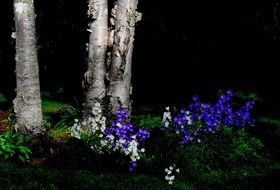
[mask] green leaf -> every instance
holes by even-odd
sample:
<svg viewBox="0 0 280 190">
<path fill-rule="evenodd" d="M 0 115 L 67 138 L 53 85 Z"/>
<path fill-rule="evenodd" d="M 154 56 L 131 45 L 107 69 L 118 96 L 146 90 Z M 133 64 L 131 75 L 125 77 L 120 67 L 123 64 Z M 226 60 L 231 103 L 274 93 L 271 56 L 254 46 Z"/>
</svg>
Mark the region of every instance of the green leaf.
<svg viewBox="0 0 280 190">
<path fill-rule="evenodd" d="M 5 160 L 9 158 L 11 156 L 8 154 L 4 154 L 3 156 Z"/>
<path fill-rule="evenodd" d="M 18 157 L 22 162 L 26 162 L 27 159 L 21 155 L 19 153 Z"/>
<path fill-rule="evenodd" d="M 28 147 L 22 146 L 20 146 L 19 149 L 20 152 L 24 154 L 32 153 L 31 152 L 31 151 Z"/>
</svg>

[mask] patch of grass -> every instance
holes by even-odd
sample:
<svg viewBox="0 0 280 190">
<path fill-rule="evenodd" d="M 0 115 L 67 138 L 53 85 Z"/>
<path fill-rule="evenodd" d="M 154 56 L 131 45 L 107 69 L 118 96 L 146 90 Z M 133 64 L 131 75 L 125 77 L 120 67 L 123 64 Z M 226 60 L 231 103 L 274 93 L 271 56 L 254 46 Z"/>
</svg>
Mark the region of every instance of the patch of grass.
<svg viewBox="0 0 280 190">
<path fill-rule="evenodd" d="M 62 108 L 64 104 L 60 102 L 45 100 L 43 100 L 42 103 L 42 109 L 43 113 L 48 114 L 55 114 Z"/>
<path fill-rule="evenodd" d="M 63 127 L 65 128 L 55 128 L 51 129 L 48 131 L 48 135 L 54 139 L 55 141 L 60 142 L 66 142 L 69 137 L 71 136 L 71 132 L 70 128 L 69 128 Z"/>
<path fill-rule="evenodd" d="M 162 189 L 160 190 L 179 189 L 194 189 L 189 185 L 185 183 L 181 182 L 177 184 L 171 186 L 166 184 L 164 180 L 153 176 L 145 175 L 136 175 L 128 173 L 99 173 L 82 170 L 75 171 L 71 170 L 65 170 L 45 169 L 33 167 L 19 167 L 16 165 L 6 162 L 0 162 L 0 184 L 1 190 L 14 189 L 22 189 L 26 190 L 31 189 L 44 189 L 53 190 L 57 189 L 78 190 L 96 189 L 101 190 L 154 190 Z"/>
</svg>

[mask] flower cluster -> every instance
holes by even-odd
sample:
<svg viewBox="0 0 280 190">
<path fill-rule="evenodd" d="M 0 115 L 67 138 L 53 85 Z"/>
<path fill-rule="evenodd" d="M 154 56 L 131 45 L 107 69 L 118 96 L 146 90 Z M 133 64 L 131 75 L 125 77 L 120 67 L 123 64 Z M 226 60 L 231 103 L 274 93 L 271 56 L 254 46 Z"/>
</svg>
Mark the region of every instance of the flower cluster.
<svg viewBox="0 0 280 190">
<path fill-rule="evenodd" d="M 106 118 L 102 115 L 102 111 L 100 103 L 95 103 L 92 113 L 93 116 L 85 119 L 80 123 L 76 119 L 71 131 L 71 135 L 81 140 L 82 135 L 86 134 L 92 137 L 95 137 L 95 140 L 92 145 L 91 148 L 98 153 L 102 153 L 105 151 L 119 151 L 125 155 L 130 157 L 130 163 L 129 170 L 132 171 L 136 168 L 137 165 L 136 161 L 140 159 L 140 154 L 146 150 L 143 148 L 141 148 L 140 143 L 149 137 L 150 133 L 146 130 L 141 129 L 135 130 L 135 128 L 132 124 L 127 121 L 129 117 L 127 110 L 123 109 L 119 109 L 115 111 L 116 119 L 112 123 L 111 127 L 106 126 Z"/>
<path fill-rule="evenodd" d="M 71 136 L 81 139 L 84 134 L 95 136 L 97 139 L 98 140 L 103 138 L 104 136 L 104 132 L 106 128 L 106 117 L 102 115 L 102 109 L 100 103 L 95 102 L 94 106 L 92 109 L 92 116 L 87 118 L 84 118 L 80 123 L 78 119 L 75 119 L 75 122 L 71 130 Z M 102 152 L 103 154 L 102 148 L 97 144 L 93 144 L 91 147 L 94 151 L 101 154 Z"/>
<path fill-rule="evenodd" d="M 172 176 L 172 174 L 175 170 L 178 174 L 180 171 L 178 167 L 177 169 L 175 164 L 171 166 L 170 166 L 167 168 L 165 168 L 165 172 L 168 174 L 165 176 L 165 178 L 168 182 L 168 184 L 171 184 L 169 185 L 173 184 L 175 177 L 174 173 Z"/>
<path fill-rule="evenodd" d="M 136 131 L 131 123 L 127 122 L 128 117 L 128 113 L 127 110 L 123 109 L 120 109 L 116 110 L 116 120 L 112 122 L 112 127 L 110 128 L 106 128 L 105 133 L 105 137 L 103 141 L 102 140 L 102 144 L 109 145 L 114 151 L 118 150 L 128 156 L 130 156 L 130 166 L 128 170 L 133 171 L 137 165 L 136 161 L 140 159 L 140 153 L 144 152 L 145 150 L 146 149 L 140 147 L 140 143 L 149 137 L 150 133 L 147 130 L 139 129 Z"/>
<path fill-rule="evenodd" d="M 172 119 L 170 109 L 169 107 L 166 107 L 166 112 L 164 112 L 163 117 L 162 124 L 163 122 L 162 128 L 165 129 L 163 128 L 168 128 L 171 123 L 172 123 Z"/>
<path fill-rule="evenodd" d="M 76 119 L 71 131 L 71 136 L 81 139 L 81 134 L 84 133 L 89 133 L 94 134 L 98 133 L 102 134 L 105 130 L 106 126 L 106 116 L 105 118 L 102 114 L 102 111 L 100 103 L 95 103 L 93 108 L 92 109 L 92 117 L 84 118 L 85 119 L 81 122 L 80 123 L 78 119 Z"/>
<path fill-rule="evenodd" d="M 172 118 L 168 108 L 163 117 L 163 128 L 167 129 L 167 128 L 175 130 L 177 134 L 181 134 L 182 138 L 181 144 L 186 144 L 191 141 L 196 140 L 198 144 L 202 140 L 198 137 L 202 133 L 214 133 L 218 130 L 218 126 L 235 126 L 239 128 L 243 128 L 246 126 L 254 126 L 255 120 L 251 116 L 250 112 L 252 109 L 254 104 L 253 100 L 248 102 L 242 107 L 236 111 L 234 111 L 231 105 L 231 101 L 233 96 L 233 91 L 229 90 L 225 93 L 221 93 L 218 100 L 216 104 L 204 103 L 200 103 L 198 96 L 193 96 L 193 102 L 188 105 L 189 111 L 182 109 L 179 112 L 179 113 Z M 172 122 L 171 128 L 169 127 Z"/>
<path fill-rule="evenodd" d="M 205 123 L 206 127 L 204 130 L 207 132 L 215 132 L 218 126 L 222 125 L 227 126 L 235 126 L 239 128 L 243 128 L 246 126 L 254 126 L 255 120 L 251 116 L 250 112 L 253 108 L 254 102 L 252 101 L 247 102 L 243 107 L 236 111 L 234 111 L 231 105 L 231 101 L 233 97 L 233 93 L 231 90 L 227 90 L 226 93 L 221 93 L 219 98 L 216 104 L 211 105 L 210 103 L 200 103 L 197 96 L 193 97 L 194 102 L 189 105 L 190 111 L 194 113 L 197 119 Z"/>
</svg>

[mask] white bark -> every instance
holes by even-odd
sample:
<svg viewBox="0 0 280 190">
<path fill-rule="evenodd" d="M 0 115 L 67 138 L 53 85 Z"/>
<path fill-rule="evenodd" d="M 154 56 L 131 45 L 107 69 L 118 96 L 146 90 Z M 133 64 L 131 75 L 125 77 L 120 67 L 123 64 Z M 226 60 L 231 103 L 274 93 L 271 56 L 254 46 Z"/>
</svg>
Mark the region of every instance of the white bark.
<svg viewBox="0 0 280 190">
<path fill-rule="evenodd" d="M 43 126 L 42 118 L 41 101 L 40 93 L 39 76 L 37 53 L 36 43 L 37 43 L 35 27 L 35 17 L 33 0 L 14 0 L 15 29 L 16 44 L 16 77 L 17 81 L 16 98 L 14 101 L 14 110 L 16 114 L 16 122 L 15 129 L 22 132 L 26 134 L 37 134 L 41 133 L 45 130 Z"/>
<path fill-rule="evenodd" d="M 105 79 L 106 73 L 106 56 L 107 46 L 108 24 L 108 4 L 107 0 L 89 0 L 88 11 L 88 16 L 90 20 L 89 26 L 90 26 L 89 32 L 90 32 L 88 48 L 89 53 L 88 56 L 88 69 L 85 75 L 85 81 L 87 89 L 86 94 L 84 106 L 84 117 L 91 115 L 92 108 L 96 102 L 100 103 L 102 106 L 104 103 L 104 99 L 106 95 Z"/>
<path fill-rule="evenodd" d="M 110 69 L 109 78 L 109 86 L 107 94 L 110 98 L 110 107 L 112 114 L 117 109 L 121 107 L 126 109 L 130 111 L 131 109 L 130 93 L 131 91 L 131 69 L 132 59 L 133 45 L 135 29 L 135 23 L 141 19 L 141 14 L 136 11 L 138 2 L 138 0 L 118 0 L 112 12 L 111 24 L 115 24 L 114 39 L 113 49 L 112 56 L 112 61 Z"/>
</svg>

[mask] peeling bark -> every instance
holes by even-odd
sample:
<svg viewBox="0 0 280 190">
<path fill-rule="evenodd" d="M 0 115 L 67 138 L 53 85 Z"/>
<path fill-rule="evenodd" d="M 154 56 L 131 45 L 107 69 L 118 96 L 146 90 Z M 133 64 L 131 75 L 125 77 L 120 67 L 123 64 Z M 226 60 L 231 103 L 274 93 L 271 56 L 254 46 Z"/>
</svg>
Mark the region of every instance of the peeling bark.
<svg viewBox="0 0 280 190">
<path fill-rule="evenodd" d="M 135 29 L 135 23 L 141 19 L 141 13 L 136 12 L 138 0 L 118 0 L 116 4 L 111 13 L 112 17 L 110 20 L 112 25 L 115 25 L 114 36 L 114 41 L 112 55 L 112 62 L 110 66 L 109 81 L 109 85 L 107 93 L 109 97 L 109 107 L 111 110 L 112 115 L 115 111 L 115 110 L 121 107 L 131 111 L 131 102 L 130 98 L 131 86 L 131 69 L 132 59 L 133 45 Z"/>
<path fill-rule="evenodd" d="M 16 120 L 15 129 L 25 134 L 37 134 L 41 133 L 46 130 L 43 126 L 42 118 L 41 101 L 40 93 L 39 74 L 37 52 L 36 46 L 37 42 L 35 27 L 35 17 L 33 0 L 14 0 L 15 28 L 16 30 L 15 34 L 16 42 L 16 75 L 17 87 L 16 91 L 17 95 L 14 101 L 14 110 L 16 114 Z"/>
<path fill-rule="evenodd" d="M 90 21 L 89 23 L 90 29 L 88 30 L 90 33 L 89 37 L 88 52 L 88 67 L 87 71 L 85 75 L 85 81 L 84 81 L 87 85 L 85 101 L 84 106 L 84 117 L 90 116 L 94 105 L 97 102 L 104 106 L 104 99 L 106 95 L 105 77 L 106 75 L 106 55 L 107 47 L 108 25 L 108 4 L 107 0 L 89 0 L 88 9 L 88 17 Z"/>
</svg>

